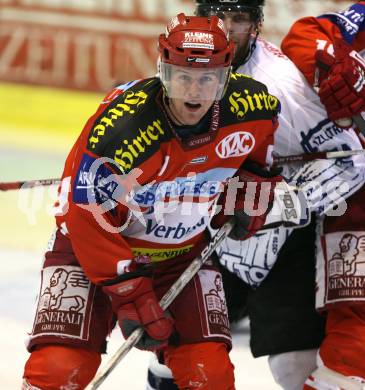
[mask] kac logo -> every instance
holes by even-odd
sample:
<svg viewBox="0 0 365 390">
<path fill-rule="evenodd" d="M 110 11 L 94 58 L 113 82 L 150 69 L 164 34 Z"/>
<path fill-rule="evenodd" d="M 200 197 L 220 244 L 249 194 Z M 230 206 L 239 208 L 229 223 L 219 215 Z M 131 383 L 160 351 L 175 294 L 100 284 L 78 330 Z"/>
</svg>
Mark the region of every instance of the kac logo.
<svg viewBox="0 0 365 390">
<path fill-rule="evenodd" d="M 253 149 L 255 145 L 255 139 L 251 133 L 245 132 L 237 132 L 232 134 L 231 134 L 223 139 L 216 147 L 216 152 L 219 157 L 223 159 L 227 158 L 244 156 L 250 153 Z"/>
</svg>

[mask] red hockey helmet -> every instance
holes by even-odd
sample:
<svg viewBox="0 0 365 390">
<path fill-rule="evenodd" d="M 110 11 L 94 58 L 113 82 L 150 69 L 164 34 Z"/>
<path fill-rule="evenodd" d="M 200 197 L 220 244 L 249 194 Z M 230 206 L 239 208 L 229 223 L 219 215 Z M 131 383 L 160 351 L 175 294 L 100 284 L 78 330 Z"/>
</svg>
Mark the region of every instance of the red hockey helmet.
<svg viewBox="0 0 365 390">
<path fill-rule="evenodd" d="M 230 66 L 233 59 L 234 51 L 234 43 L 229 40 L 227 32 L 221 20 L 215 16 L 208 17 L 186 16 L 182 12 L 169 22 L 165 34 L 161 34 L 159 38 L 159 44 L 160 60 L 165 63 L 182 66 L 211 68 L 218 67 L 225 67 Z"/>
<path fill-rule="evenodd" d="M 159 36 L 160 68 L 160 77 L 168 97 L 182 99 L 191 84 L 198 82 L 201 89 L 199 98 L 205 100 L 218 100 L 222 98 L 228 81 L 235 48 L 234 43 L 228 37 L 223 21 L 215 16 L 208 17 L 186 16 L 182 13 L 172 19 L 167 26 L 166 33 Z"/>
</svg>

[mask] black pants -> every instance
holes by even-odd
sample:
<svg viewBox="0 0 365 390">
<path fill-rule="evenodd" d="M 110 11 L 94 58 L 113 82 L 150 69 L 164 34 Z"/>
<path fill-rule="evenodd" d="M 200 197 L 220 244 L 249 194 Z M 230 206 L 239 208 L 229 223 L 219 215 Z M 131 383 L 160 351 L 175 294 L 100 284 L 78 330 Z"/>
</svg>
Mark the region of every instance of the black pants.
<svg viewBox="0 0 365 390">
<path fill-rule="evenodd" d="M 248 315 L 250 320 L 250 345 L 253 356 L 256 357 L 306 349 L 318 348 L 324 336 L 325 318 L 315 311 L 315 239 L 314 222 L 304 228 L 295 230 L 281 248 L 277 261 L 267 277 L 258 289 L 252 289 L 233 274 L 221 267 L 229 314 L 232 323 Z"/>
</svg>

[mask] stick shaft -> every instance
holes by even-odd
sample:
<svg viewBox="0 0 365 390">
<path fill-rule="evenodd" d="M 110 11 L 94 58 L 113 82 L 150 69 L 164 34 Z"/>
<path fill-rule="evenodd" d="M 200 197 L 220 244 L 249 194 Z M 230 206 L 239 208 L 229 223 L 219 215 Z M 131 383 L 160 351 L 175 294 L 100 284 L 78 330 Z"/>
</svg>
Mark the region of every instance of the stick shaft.
<svg viewBox="0 0 365 390">
<path fill-rule="evenodd" d="M 297 162 L 310 161 L 317 159 L 323 159 L 342 158 L 365 153 L 365 150 L 362 149 L 358 150 L 341 151 L 325 152 L 318 152 L 307 154 L 296 155 L 286 156 L 273 156 L 273 165 L 282 165 L 289 164 Z M 21 189 L 26 189 L 41 186 L 59 185 L 62 179 L 57 178 L 53 178 L 51 179 L 30 180 L 26 181 L 0 182 L 0 191 L 16 190 Z M 364 124 L 365 126 L 365 121 L 361 118 Z"/>
<path fill-rule="evenodd" d="M 25 181 L 5 182 L 0 182 L 0 191 L 17 190 L 23 188 L 32 188 L 34 187 L 41 186 L 58 185 L 61 181 L 61 179 L 57 178 L 53 178 L 51 179 L 29 180 Z"/>
<path fill-rule="evenodd" d="M 342 158 L 349 157 L 355 155 L 364 154 L 365 152 L 364 148 L 357 150 L 342 151 L 322 152 L 318 152 L 307 154 L 296 155 L 288 156 L 275 156 L 273 159 L 273 165 L 283 165 L 292 163 L 296 162 L 311 161 L 317 159 L 325 159 Z"/>
<path fill-rule="evenodd" d="M 188 283 L 197 273 L 201 267 L 207 260 L 218 246 L 229 233 L 233 227 L 234 223 L 232 220 L 224 225 L 216 234 L 211 241 L 198 257 L 194 259 L 187 269 L 183 272 L 177 280 L 165 294 L 159 302 L 162 308 L 165 310 Z M 143 331 L 142 327 L 135 330 L 121 346 L 107 363 L 105 368 L 98 374 L 90 384 L 88 388 L 90 390 L 98 389 L 111 372 L 116 366 L 127 354 L 139 340 L 142 337 Z"/>
</svg>

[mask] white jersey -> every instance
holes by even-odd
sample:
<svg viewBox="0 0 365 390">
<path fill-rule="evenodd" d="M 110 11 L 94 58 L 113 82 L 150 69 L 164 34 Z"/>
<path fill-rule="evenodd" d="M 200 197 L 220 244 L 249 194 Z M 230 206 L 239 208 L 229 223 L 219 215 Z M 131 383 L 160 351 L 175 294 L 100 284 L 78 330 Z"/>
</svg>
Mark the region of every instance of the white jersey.
<svg viewBox="0 0 365 390">
<path fill-rule="evenodd" d="M 238 68 L 237 72 L 247 74 L 267 85 L 269 92 L 279 98 L 281 105 L 281 113 L 279 119 L 279 127 L 276 132 L 274 144 L 274 151 L 279 155 L 283 156 L 334 150 L 351 150 L 362 149 L 361 143 L 354 130 L 350 129 L 345 130 L 337 126 L 327 118 L 327 113 L 318 96 L 309 85 L 304 77 L 292 62 L 274 45 L 262 39 L 257 39 L 256 48 L 248 62 Z M 333 160 L 318 160 L 301 165 L 285 165 L 283 175 L 289 183 L 304 188 L 310 210 L 321 214 L 327 211 L 344 198 L 349 196 L 360 188 L 364 182 L 365 159 L 363 155 L 358 155 L 345 161 Z M 243 241 L 225 240 L 217 251 L 222 264 L 252 286 L 258 286 L 266 276 L 275 262 L 279 251 L 292 230 L 281 227 L 266 232 L 262 231 L 248 240 Z"/>
</svg>

